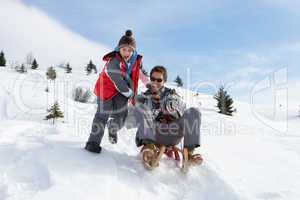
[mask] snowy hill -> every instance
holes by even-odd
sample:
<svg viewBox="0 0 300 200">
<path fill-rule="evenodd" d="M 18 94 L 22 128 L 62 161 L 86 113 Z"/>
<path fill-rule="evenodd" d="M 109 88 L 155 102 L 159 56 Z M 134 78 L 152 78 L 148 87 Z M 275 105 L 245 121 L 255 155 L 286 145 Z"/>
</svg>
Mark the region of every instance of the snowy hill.
<svg viewBox="0 0 300 200">
<path fill-rule="evenodd" d="M 0 120 L 5 120 L 7 117 L 6 109 L 7 105 L 6 107 L 7 103 L 7 94 L 3 88 L 1 88 L 0 91 Z"/>
<path fill-rule="evenodd" d="M 57 21 L 46 14 L 46 13 L 35 7 L 24 4 L 24 2 L 17 0 L 1 0 L 0 3 L 1 7 L 0 18 L 9 20 L 1 26 L 0 37 L 1 51 L 5 51 L 6 58 L 9 64 L 14 66 L 26 62 L 26 56 L 29 54 L 36 58 L 39 65 L 39 68 L 46 69 L 51 66 L 47 64 L 58 65 L 62 63 L 69 62 L 72 68 L 82 69 L 91 59 L 98 66 L 102 62 L 101 57 L 111 47 L 91 41 L 67 28 Z"/>
<path fill-rule="evenodd" d="M 200 94 L 196 97 L 194 92 L 178 88 L 180 94 L 190 106 L 197 106 L 202 111 L 202 146 L 198 151 L 203 154 L 205 161 L 202 166 L 194 168 L 186 175 L 182 174 L 174 161 L 164 157 L 159 168 L 150 172 L 144 169 L 139 156 L 139 149 L 135 148 L 134 137 L 136 129 L 128 130 L 124 127 L 119 134 L 120 139 L 117 145 L 110 145 L 106 134 L 103 141 L 103 152 L 99 156 L 82 150 L 88 136 L 92 120 L 97 107 L 92 101 L 85 104 L 73 101 L 71 94 L 73 88 L 81 85 L 92 89 L 98 74 L 86 76 L 83 71 L 75 71 L 71 74 L 65 74 L 62 69 L 57 69 L 58 76 L 54 90 L 53 83 L 47 83 L 44 70 L 30 71 L 26 74 L 20 74 L 6 68 L 0 68 L 0 85 L 1 91 L 0 106 L 0 200 L 53 199 L 115 199 L 119 198 L 134 199 L 210 199 L 214 200 L 225 199 L 280 199 L 295 200 L 300 198 L 299 186 L 300 182 L 300 151 L 299 118 L 291 117 L 296 113 L 291 113 L 289 120 L 289 131 L 281 134 L 259 121 L 252 113 L 250 105 L 242 102 L 236 102 L 237 114 L 232 117 L 221 115 L 216 112 L 214 99 L 210 95 Z M 46 114 L 47 105 L 51 105 L 57 98 L 66 117 L 53 126 L 50 122 L 43 120 Z M 49 93 L 44 91 L 49 84 Z"/>
</svg>

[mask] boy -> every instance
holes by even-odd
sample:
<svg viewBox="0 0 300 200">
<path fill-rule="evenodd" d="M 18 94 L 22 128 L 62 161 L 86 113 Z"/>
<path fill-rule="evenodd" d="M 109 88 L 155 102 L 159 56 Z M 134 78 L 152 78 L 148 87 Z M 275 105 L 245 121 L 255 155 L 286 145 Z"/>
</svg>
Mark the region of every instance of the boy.
<svg viewBox="0 0 300 200">
<path fill-rule="evenodd" d="M 117 143 L 117 131 L 121 129 L 123 126 L 128 113 L 127 106 L 129 99 L 134 105 L 134 98 L 137 93 L 140 70 L 142 67 L 142 56 L 137 54 L 136 47 L 136 42 L 132 35 L 132 30 L 127 30 L 124 36 L 122 36 L 115 50 L 109 53 L 103 57 L 103 60 L 107 62 L 98 79 L 95 86 L 94 92 L 97 97 L 98 108 L 93 120 L 91 133 L 85 147 L 86 150 L 96 153 L 100 153 L 102 149 L 100 145 L 104 134 L 105 126 L 108 125 L 109 141 L 113 144 Z"/>
</svg>

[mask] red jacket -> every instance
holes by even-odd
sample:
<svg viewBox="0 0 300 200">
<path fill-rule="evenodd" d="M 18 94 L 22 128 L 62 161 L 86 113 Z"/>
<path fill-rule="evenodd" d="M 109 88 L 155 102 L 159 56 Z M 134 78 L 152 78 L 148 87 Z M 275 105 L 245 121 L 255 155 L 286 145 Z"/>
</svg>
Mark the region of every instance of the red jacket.
<svg viewBox="0 0 300 200">
<path fill-rule="evenodd" d="M 95 95 L 103 101 L 107 101 L 111 99 L 118 93 L 120 93 L 127 97 L 134 97 L 137 93 L 140 70 L 142 63 L 142 56 L 138 55 L 135 63 L 133 64 L 131 76 L 131 81 L 129 85 L 125 80 L 126 70 L 126 66 L 124 60 L 119 53 L 114 51 L 104 55 L 103 59 L 106 63 L 95 85 L 94 91 Z M 133 95 L 127 96 L 131 90 L 133 91 Z"/>
</svg>

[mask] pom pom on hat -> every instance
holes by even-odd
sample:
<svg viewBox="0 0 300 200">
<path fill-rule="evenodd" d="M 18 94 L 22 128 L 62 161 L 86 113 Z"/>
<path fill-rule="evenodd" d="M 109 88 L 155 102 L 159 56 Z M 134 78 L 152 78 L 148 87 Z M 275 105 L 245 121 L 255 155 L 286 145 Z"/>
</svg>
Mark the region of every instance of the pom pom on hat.
<svg viewBox="0 0 300 200">
<path fill-rule="evenodd" d="M 133 34 L 131 30 L 127 30 L 125 34 L 127 37 L 132 37 Z"/>
<path fill-rule="evenodd" d="M 125 33 L 125 35 L 123 35 L 119 41 L 118 46 L 118 48 L 121 48 L 125 46 L 129 46 L 135 50 L 136 48 L 136 42 L 134 38 L 133 37 L 133 32 L 131 30 L 127 30 Z"/>
</svg>

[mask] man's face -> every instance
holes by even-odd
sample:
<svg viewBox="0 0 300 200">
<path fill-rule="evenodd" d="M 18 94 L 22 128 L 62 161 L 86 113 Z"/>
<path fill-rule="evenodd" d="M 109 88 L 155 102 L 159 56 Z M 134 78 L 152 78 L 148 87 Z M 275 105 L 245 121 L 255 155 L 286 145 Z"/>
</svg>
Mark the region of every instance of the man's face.
<svg viewBox="0 0 300 200">
<path fill-rule="evenodd" d="M 128 61 L 132 55 L 133 53 L 133 49 L 131 47 L 127 46 L 120 48 L 120 53 L 122 57 L 125 61 Z"/>
<path fill-rule="evenodd" d="M 152 92 L 157 92 L 163 87 L 165 82 L 163 78 L 163 73 L 159 72 L 153 72 L 150 78 L 151 82 L 151 86 Z"/>
</svg>

